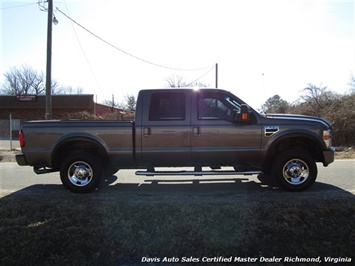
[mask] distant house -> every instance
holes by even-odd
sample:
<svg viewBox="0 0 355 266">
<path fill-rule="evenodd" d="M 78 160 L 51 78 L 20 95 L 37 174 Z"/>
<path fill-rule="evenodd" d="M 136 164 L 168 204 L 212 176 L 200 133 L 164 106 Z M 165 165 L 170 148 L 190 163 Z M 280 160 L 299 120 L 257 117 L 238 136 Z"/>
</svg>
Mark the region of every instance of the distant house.
<svg viewBox="0 0 355 266">
<path fill-rule="evenodd" d="M 8 136 L 10 127 L 9 120 L 11 113 L 13 130 L 18 131 L 21 122 L 32 120 L 41 120 L 45 119 L 46 100 L 44 95 L 22 95 L 18 96 L 0 95 L 0 136 Z M 124 110 L 100 104 L 94 103 L 94 95 L 90 94 L 81 94 L 79 95 L 52 95 L 52 118 L 65 120 L 70 119 L 91 119 L 97 116 L 103 116 L 109 114 L 120 113 Z"/>
</svg>

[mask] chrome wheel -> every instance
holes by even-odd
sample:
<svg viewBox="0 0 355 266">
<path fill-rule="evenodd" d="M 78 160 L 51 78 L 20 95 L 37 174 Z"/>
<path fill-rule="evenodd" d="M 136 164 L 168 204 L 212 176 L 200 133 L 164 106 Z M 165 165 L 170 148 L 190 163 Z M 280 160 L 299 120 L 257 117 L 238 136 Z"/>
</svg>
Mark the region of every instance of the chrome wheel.
<svg viewBox="0 0 355 266">
<path fill-rule="evenodd" d="M 273 178 L 281 188 L 290 191 L 302 191 L 307 189 L 313 185 L 316 179 L 317 175 L 317 168 L 315 159 L 308 151 L 295 149 L 293 150 L 287 150 L 280 153 L 276 158 L 274 162 L 273 173 Z"/>
<path fill-rule="evenodd" d="M 73 185 L 81 187 L 85 186 L 91 182 L 93 177 L 93 170 L 91 166 L 87 163 L 83 161 L 76 161 L 70 165 L 68 169 L 67 176 L 69 180 Z"/>
<path fill-rule="evenodd" d="M 286 182 L 292 185 L 298 185 L 302 184 L 307 181 L 308 178 L 310 174 L 309 168 L 307 164 L 302 160 L 298 159 L 294 159 L 290 160 L 284 165 L 283 170 L 283 176 Z"/>
<path fill-rule="evenodd" d="M 68 156 L 62 163 L 60 170 L 60 177 L 63 184 L 67 189 L 73 192 L 78 193 L 86 193 L 91 191 L 97 188 L 99 184 L 100 180 L 103 175 L 103 169 L 102 164 L 100 158 L 93 154 L 85 152 L 81 152 L 77 151 L 70 154 Z"/>
</svg>

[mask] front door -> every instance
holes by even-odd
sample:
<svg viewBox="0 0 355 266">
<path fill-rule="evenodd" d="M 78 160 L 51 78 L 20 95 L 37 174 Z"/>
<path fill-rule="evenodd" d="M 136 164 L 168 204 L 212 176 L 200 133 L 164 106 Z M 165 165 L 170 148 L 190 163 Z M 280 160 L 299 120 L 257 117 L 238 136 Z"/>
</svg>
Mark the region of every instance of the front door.
<svg viewBox="0 0 355 266">
<path fill-rule="evenodd" d="M 240 113 L 242 102 L 234 96 L 226 91 L 200 90 L 193 97 L 192 102 L 196 102 L 191 106 L 196 106 L 192 113 L 191 144 L 191 155 L 192 161 L 197 162 L 201 165 L 210 166 L 234 166 L 253 163 L 260 161 L 261 126 L 255 116 L 255 121 L 249 124 L 235 122 L 234 119 L 235 114 Z"/>
</svg>

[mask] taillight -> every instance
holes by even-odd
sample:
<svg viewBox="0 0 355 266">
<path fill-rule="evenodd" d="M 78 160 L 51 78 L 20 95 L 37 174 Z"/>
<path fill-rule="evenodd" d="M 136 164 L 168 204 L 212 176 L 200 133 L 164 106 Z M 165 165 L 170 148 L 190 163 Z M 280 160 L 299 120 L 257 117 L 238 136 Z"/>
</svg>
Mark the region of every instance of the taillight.
<svg viewBox="0 0 355 266">
<path fill-rule="evenodd" d="M 20 146 L 21 148 L 25 146 L 25 142 L 24 135 L 22 130 L 20 130 L 19 133 L 19 138 Z"/>
</svg>

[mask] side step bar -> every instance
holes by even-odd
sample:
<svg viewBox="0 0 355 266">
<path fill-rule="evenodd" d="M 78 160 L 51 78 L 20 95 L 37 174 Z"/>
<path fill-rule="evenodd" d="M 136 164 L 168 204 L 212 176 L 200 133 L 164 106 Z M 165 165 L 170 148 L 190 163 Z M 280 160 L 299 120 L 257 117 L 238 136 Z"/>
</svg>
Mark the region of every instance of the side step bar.
<svg viewBox="0 0 355 266">
<path fill-rule="evenodd" d="M 136 171 L 135 173 L 136 175 L 147 176 L 178 176 L 183 175 L 181 176 L 192 175 L 196 176 L 209 175 L 257 175 L 262 173 L 262 171 L 248 171 L 242 172 L 232 171 L 224 170 L 226 171 L 220 170 L 214 170 L 210 171 Z"/>
<path fill-rule="evenodd" d="M 37 174 L 44 174 L 58 171 L 58 170 L 50 168 L 42 167 L 33 167 L 33 171 Z"/>
</svg>

